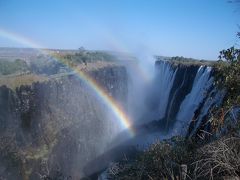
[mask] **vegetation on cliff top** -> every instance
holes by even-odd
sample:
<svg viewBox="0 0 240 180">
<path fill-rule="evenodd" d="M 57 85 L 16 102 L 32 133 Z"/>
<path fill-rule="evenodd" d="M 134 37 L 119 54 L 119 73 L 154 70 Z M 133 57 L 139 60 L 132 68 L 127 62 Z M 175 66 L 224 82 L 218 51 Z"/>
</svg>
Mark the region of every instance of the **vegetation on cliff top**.
<svg viewBox="0 0 240 180">
<path fill-rule="evenodd" d="M 27 64 L 24 60 L 19 59 L 13 60 L 15 61 L 10 61 L 3 59 L 1 60 L 0 61 L 0 75 L 6 75 L 18 73 L 23 73 L 28 71 L 29 69 L 28 65 Z"/>
<path fill-rule="evenodd" d="M 116 58 L 108 53 L 100 51 L 89 51 L 82 49 L 78 51 L 61 51 L 53 50 L 49 52 L 49 55 L 41 54 L 37 55 L 37 54 L 28 57 L 28 64 L 25 60 L 19 59 L 0 59 L 0 86 L 6 85 L 8 87 L 14 90 L 16 87 L 20 87 L 22 85 L 30 85 L 35 82 L 40 82 L 44 81 L 49 80 L 50 77 L 55 77 L 61 74 L 67 73 L 72 71 L 72 69 L 77 69 L 85 71 L 94 70 L 108 66 L 113 64 L 113 62 Z"/>
<path fill-rule="evenodd" d="M 49 78 L 45 76 L 33 74 L 18 74 L 20 75 L 9 76 L 1 77 L 0 75 L 0 86 L 4 86 L 4 85 L 13 90 L 17 89 L 15 88 L 18 87 L 19 87 L 23 85 L 27 85 L 31 86 L 34 82 L 40 82 L 47 81 Z"/>
<path fill-rule="evenodd" d="M 45 50 L 50 52 L 46 54 L 42 53 L 38 54 L 37 51 L 33 54 L 29 55 L 26 54 L 25 58 L 23 58 L 28 60 L 10 58 L 6 59 L 7 58 L 0 58 L 0 75 L 6 75 L 27 73 L 29 72 L 39 74 L 47 74 L 47 75 L 60 73 L 65 68 L 70 67 L 74 67 L 83 64 L 87 65 L 88 63 L 92 63 L 102 61 L 111 62 L 117 59 L 109 53 L 102 51 L 90 51 L 81 49 L 78 51 L 72 51 L 50 50 Z M 17 51 L 14 57 L 19 55 Z"/>
<path fill-rule="evenodd" d="M 206 60 L 200 59 L 202 60 L 191 58 L 187 58 L 182 56 L 168 57 L 156 56 L 156 59 L 159 60 L 164 60 L 168 61 L 174 65 L 184 65 L 189 66 L 194 65 L 198 66 L 203 65 L 212 66 L 217 62 L 215 61 Z"/>
</svg>

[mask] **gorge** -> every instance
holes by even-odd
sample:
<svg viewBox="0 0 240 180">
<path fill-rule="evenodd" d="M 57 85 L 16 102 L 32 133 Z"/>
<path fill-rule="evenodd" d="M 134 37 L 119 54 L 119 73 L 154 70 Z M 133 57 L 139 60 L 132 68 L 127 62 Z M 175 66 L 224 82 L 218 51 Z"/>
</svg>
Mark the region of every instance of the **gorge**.
<svg viewBox="0 0 240 180">
<path fill-rule="evenodd" d="M 86 72 L 105 89 L 108 95 L 112 97 L 123 109 L 131 121 L 131 126 L 128 130 L 122 124 L 94 92 L 76 73 L 72 72 L 49 76 L 47 81 L 34 82 L 30 85 L 23 85 L 14 89 L 4 85 L 0 87 L 0 136 L 2 145 L 0 151 L 0 175 L 7 179 L 41 179 L 44 175 L 55 176 L 59 171 L 65 176 L 70 176 L 75 179 L 91 176 L 104 170 L 110 162 L 123 158 L 125 154 L 130 154 L 138 146 L 144 147 L 159 139 L 166 139 L 178 135 L 189 137 L 201 134 L 209 135 L 203 132 L 211 132 L 211 127 L 208 122 L 208 116 L 212 108 L 220 105 L 224 96 L 224 91 L 217 90 L 214 85 L 213 68 L 202 63 L 175 63 L 168 60 L 157 60 L 154 66 L 154 77 L 145 84 L 137 63 L 122 62 L 115 65 L 106 65 Z M 133 130 L 133 136 L 128 132 Z"/>
</svg>

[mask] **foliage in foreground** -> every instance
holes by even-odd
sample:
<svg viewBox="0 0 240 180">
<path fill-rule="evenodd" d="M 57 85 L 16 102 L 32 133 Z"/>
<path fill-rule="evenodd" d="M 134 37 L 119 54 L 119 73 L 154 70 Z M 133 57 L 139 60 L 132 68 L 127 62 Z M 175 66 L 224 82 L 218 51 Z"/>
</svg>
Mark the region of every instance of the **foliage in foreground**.
<svg viewBox="0 0 240 180">
<path fill-rule="evenodd" d="M 223 124 L 226 124 L 227 115 L 235 108 L 239 108 L 240 106 L 240 49 L 234 48 L 236 47 L 231 47 L 231 48 L 224 50 L 220 51 L 219 59 L 221 59 L 214 65 L 215 73 L 215 85 L 220 89 L 225 90 L 226 94 L 224 98 L 222 106 L 214 109 L 213 108 L 212 117 L 211 125 L 216 129 L 220 129 Z"/>
<path fill-rule="evenodd" d="M 194 169 L 196 173 L 196 177 L 200 178 L 203 177 L 209 177 L 212 179 L 217 177 L 219 178 L 225 176 L 236 177 L 240 178 L 240 137 L 238 136 L 231 136 L 229 137 L 225 137 L 219 140 L 205 146 L 198 151 L 199 157 L 193 164 L 195 167 Z"/>
<path fill-rule="evenodd" d="M 137 158 L 133 159 L 127 159 L 115 164 L 108 169 L 108 172 L 110 179 L 136 179 L 140 180 L 147 179 L 155 180 L 160 179 L 173 179 L 171 180 L 180 179 L 221 179 L 228 176 L 240 178 L 240 137 L 237 135 L 222 138 L 216 141 L 201 147 L 181 139 L 178 139 L 174 142 L 158 142 L 154 144 L 147 150 L 138 154 Z"/>
<path fill-rule="evenodd" d="M 168 141 L 158 142 L 150 146 L 150 148 L 143 152 L 139 152 L 137 158 L 131 159 L 125 159 L 109 169 L 110 179 L 169 179 L 175 179 L 180 177 L 181 173 L 181 164 L 188 164 L 192 161 L 193 155 L 191 144 L 184 141 L 183 139 L 175 138 L 172 142 Z"/>
<path fill-rule="evenodd" d="M 228 108 L 232 107 L 230 106 L 235 106 L 240 104 L 240 49 L 237 49 L 233 47 L 230 48 L 226 50 L 222 50 L 219 57 L 220 61 L 215 65 L 216 73 L 216 84 L 221 88 L 227 89 L 226 90 L 227 94 L 226 94 L 224 107 L 225 106 Z"/>
</svg>

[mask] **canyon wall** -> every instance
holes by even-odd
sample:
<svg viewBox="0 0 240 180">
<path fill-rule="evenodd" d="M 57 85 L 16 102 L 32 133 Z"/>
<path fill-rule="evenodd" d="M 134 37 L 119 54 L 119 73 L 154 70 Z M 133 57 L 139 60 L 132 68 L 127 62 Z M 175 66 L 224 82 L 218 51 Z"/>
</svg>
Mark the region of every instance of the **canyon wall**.
<svg viewBox="0 0 240 180">
<path fill-rule="evenodd" d="M 82 170 L 87 163 L 101 154 L 111 147 L 111 142 L 118 133 L 122 129 L 121 124 L 113 114 L 107 105 L 102 102 L 100 97 L 76 74 L 71 73 L 63 76 L 57 76 L 47 81 L 39 83 L 34 83 L 30 86 L 20 86 L 15 91 L 5 86 L 0 86 L 0 136 L 1 140 L 0 153 L 0 177 L 8 179 L 39 179 L 44 175 L 54 176 L 53 173 L 60 172 L 64 175 L 70 175 L 74 179 L 80 178 L 85 176 Z M 104 67 L 87 73 L 100 84 L 108 93 L 111 96 L 124 107 L 127 105 L 127 98 L 128 90 L 127 83 L 128 79 L 126 69 L 121 66 L 114 66 L 110 67 Z"/>
</svg>

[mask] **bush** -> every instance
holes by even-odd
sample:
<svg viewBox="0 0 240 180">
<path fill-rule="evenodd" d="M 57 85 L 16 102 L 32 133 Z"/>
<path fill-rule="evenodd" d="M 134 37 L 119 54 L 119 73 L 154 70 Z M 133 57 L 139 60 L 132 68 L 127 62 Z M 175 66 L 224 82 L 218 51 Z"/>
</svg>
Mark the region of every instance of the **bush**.
<svg viewBox="0 0 240 180">
<path fill-rule="evenodd" d="M 207 178 L 211 179 L 215 178 L 219 178 L 223 176 L 238 177 L 239 179 L 240 175 L 240 137 L 236 136 L 234 137 L 226 137 L 207 145 L 202 148 L 198 151 L 199 156 L 199 160 L 198 160 L 192 164 L 195 166 L 194 171 L 194 179 L 200 179 Z"/>
<path fill-rule="evenodd" d="M 193 152 L 194 148 L 192 148 L 192 143 L 186 141 L 178 137 L 172 139 L 169 141 L 165 141 L 161 142 L 159 141 L 150 146 L 147 150 L 143 152 L 139 152 L 136 158 L 132 159 L 126 159 L 116 164 L 109 169 L 110 179 L 180 179 L 183 174 L 187 175 L 188 172 L 182 173 L 182 167 L 187 167 L 184 165 L 190 164 L 193 160 Z"/>
<path fill-rule="evenodd" d="M 66 64 L 71 67 L 77 66 L 79 64 L 84 63 L 86 66 L 87 64 L 87 63 L 99 61 L 114 61 L 115 59 L 116 58 L 112 55 L 105 52 L 97 51 L 80 51 L 74 54 L 56 54 L 57 58 L 64 64 Z"/>
<path fill-rule="evenodd" d="M 237 49 L 233 47 L 229 48 L 230 49 L 220 51 L 219 60 L 214 66 L 215 72 L 215 86 L 216 84 L 219 89 L 224 89 L 226 93 L 225 97 L 224 98 L 222 106 L 217 108 L 213 109 L 212 117 L 213 121 L 211 121 L 212 126 L 217 127 L 219 127 L 224 123 L 226 114 L 232 109 L 232 108 L 237 107 L 240 105 L 240 49 Z"/>
<path fill-rule="evenodd" d="M 230 48 L 226 50 L 222 50 L 219 57 L 220 61 L 215 65 L 215 71 L 216 69 L 215 77 L 216 81 L 214 82 L 221 88 L 227 89 L 226 90 L 227 94 L 225 100 L 225 104 L 224 104 L 226 108 L 230 108 L 231 106 L 235 106 L 240 104 L 240 49 L 237 49 L 233 47 Z"/>
<path fill-rule="evenodd" d="M 177 179 L 181 180 L 186 179 L 221 179 L 224 177 L 240 177 L 240 137 L 236 135 L 232 136 L 226 136 L 214 142 L 208 144 L 201 147 L 191 142 L 177 138 L 177 140 L 158 142 L 150 146 L 150 148 L 143 152 L 139 152 L 136 158 L 132 159 L 126 159 L 118 163 L 113 164 L 107 171 L 109 179 L 149 179 L 153 180 L 162 179 L 170 179 L 174 180 Z"/>
</svg>

